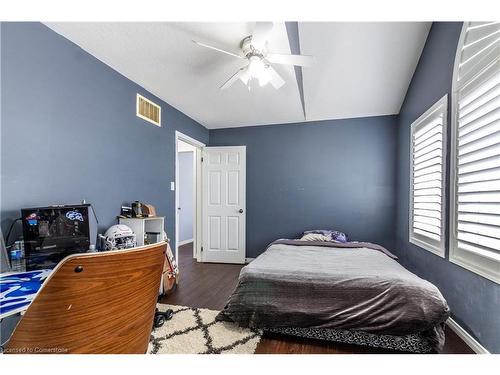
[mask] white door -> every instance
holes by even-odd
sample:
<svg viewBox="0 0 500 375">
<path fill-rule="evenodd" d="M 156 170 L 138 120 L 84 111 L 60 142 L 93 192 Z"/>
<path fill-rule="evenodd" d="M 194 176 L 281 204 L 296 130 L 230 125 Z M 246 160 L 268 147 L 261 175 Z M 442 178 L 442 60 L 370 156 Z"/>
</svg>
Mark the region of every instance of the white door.
<svg viewBox="0 0 500 375">
<path fill-rule="evenodd" d="M 203 220 L 202 262 L 231 263 L 245 263 L 246 193 L 246 146 L 231 146 L 229 147 L 205 147 L 203 152 L 202 173 L 203 186 L 202 191 L 202 213 Z"/>
</svg>

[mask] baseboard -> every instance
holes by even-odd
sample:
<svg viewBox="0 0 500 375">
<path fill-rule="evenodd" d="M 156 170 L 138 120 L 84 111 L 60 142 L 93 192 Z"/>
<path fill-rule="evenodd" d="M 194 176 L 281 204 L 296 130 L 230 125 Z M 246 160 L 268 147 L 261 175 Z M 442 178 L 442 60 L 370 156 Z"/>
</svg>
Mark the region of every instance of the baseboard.
<svg viewBox="0 0 500 375">
<path fill-rule="evenodd" d="M 455 321 L 450 317 L 446 322 L 447 325 L 477 354 L 490 354 L 490 352 L 485 348 L 475 339 L 467 332 Z"/>
<path fill-rule="evenodd" d="M 190 239 L 186 240 L 178 242 L 178 246 L 180 246 L 190 243 L 194 242 L 194 239 Z"/>
<path fill-rule="evenodd" d="M 247 258 L 249 257 L 245 258 L 245 264 L 247 264 L 253 261 L 255 258 Z"/>
</svg>

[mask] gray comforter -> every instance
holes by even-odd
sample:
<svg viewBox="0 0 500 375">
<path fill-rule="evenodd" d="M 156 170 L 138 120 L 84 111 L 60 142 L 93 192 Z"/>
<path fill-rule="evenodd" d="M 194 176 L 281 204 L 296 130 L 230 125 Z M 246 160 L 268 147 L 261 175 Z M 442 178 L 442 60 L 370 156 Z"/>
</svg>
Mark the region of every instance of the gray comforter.
<svg viewBox="0 0 500 375">
<path fill-rule="evenodd" d="M 237 286 L 224 309 L 218 316 L 219 320 L 232 321 L 247 327 L 265 328 L 292 327 L 358 330 L 376 334 L 403 335 L 419 333 L 430 340 L 438 349 L 444 342 L 443 325 L 449 314 L 448 305 L 438 289 L 432 284 L 418 277 L 404 268 L 382 246 L 358 243 L 359 247 L 345 246 L 332 243 L 308 244 L 303 241 L 281 240 L 270 245 L 264 253 L 242 269 Z"/>
</svg>

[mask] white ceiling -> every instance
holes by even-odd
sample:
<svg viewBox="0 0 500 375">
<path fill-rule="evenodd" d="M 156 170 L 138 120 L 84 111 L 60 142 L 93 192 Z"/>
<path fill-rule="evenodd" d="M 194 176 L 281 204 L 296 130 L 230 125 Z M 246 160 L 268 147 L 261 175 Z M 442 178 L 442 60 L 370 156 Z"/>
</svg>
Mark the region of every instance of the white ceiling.
<svg viewBox="0 0 500 375">
<path fill-rule="evenodd" d="M 303 23 L 299 23 L 301 53 L 314 55 L 316 59 L 315 67 L 303 69 L 305 107 L 308 120 L 319 120 L 397 114 L 400 109 L 429 31 L 430 23 L 415 22 L 393 23 Z"/>
<path fill-rule="evenodd" d="M 242 60 L 195 45 L 192 39 L 215 44 L 228 50 L 237 51 L 241 40 L 252 33 L 254 23 L 45 23 L 50 27 L 108 65 L 208 128 L 217 128 L 301 122 L 304 118 L 298 86 L 293 66 L 274 65 L 287 83 L 277 91 L 270 85 L 253 88 L 250 92 L 240 81 L 223 91 L 218 88 L 244 64 Z M 315 56 L 315 66 L 303 69 L 304 95 L 307 121 L 394 114 L 398 113 L 428 33 L 430 23 L 299 23 L 301 53 Z M 269 43 L 269 51 L 279 53 L 291 53 L 284 22 L 275 24 Z"/>
</svg>

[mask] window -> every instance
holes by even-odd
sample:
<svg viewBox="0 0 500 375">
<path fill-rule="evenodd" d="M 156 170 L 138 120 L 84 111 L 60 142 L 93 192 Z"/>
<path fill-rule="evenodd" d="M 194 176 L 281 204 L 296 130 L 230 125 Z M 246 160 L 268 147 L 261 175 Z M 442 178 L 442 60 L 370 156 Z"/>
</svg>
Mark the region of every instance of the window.
<svg viewBox="0 0 500 375">
<path fill-rule="evenodd" d="M 500 284 L 500 23 L 488 22 L 465 22 L 459 43 L 455 63 L 453 89 L 453 110 L 451 155 L 450 204 L 450 261 L 455 263 L 494 281 Z"/>
<path fill-rule="evenodd" d="M 437 255 L 444 257 L 444 179 L 446 147 L 445 149 L 447 113 L 447 96 L 444 96 L 411 125 L 411 132 L 410 161 L 411 165 L 409 241 Z"/>
<path fill-rule="evenodd" d="M 147 99 L 139 94 L 137 94 L 136 109 L 136 115 L 141 118 L 154 124 L 161 127 L 161 107 L 153 102 Z"/>
</svg>

